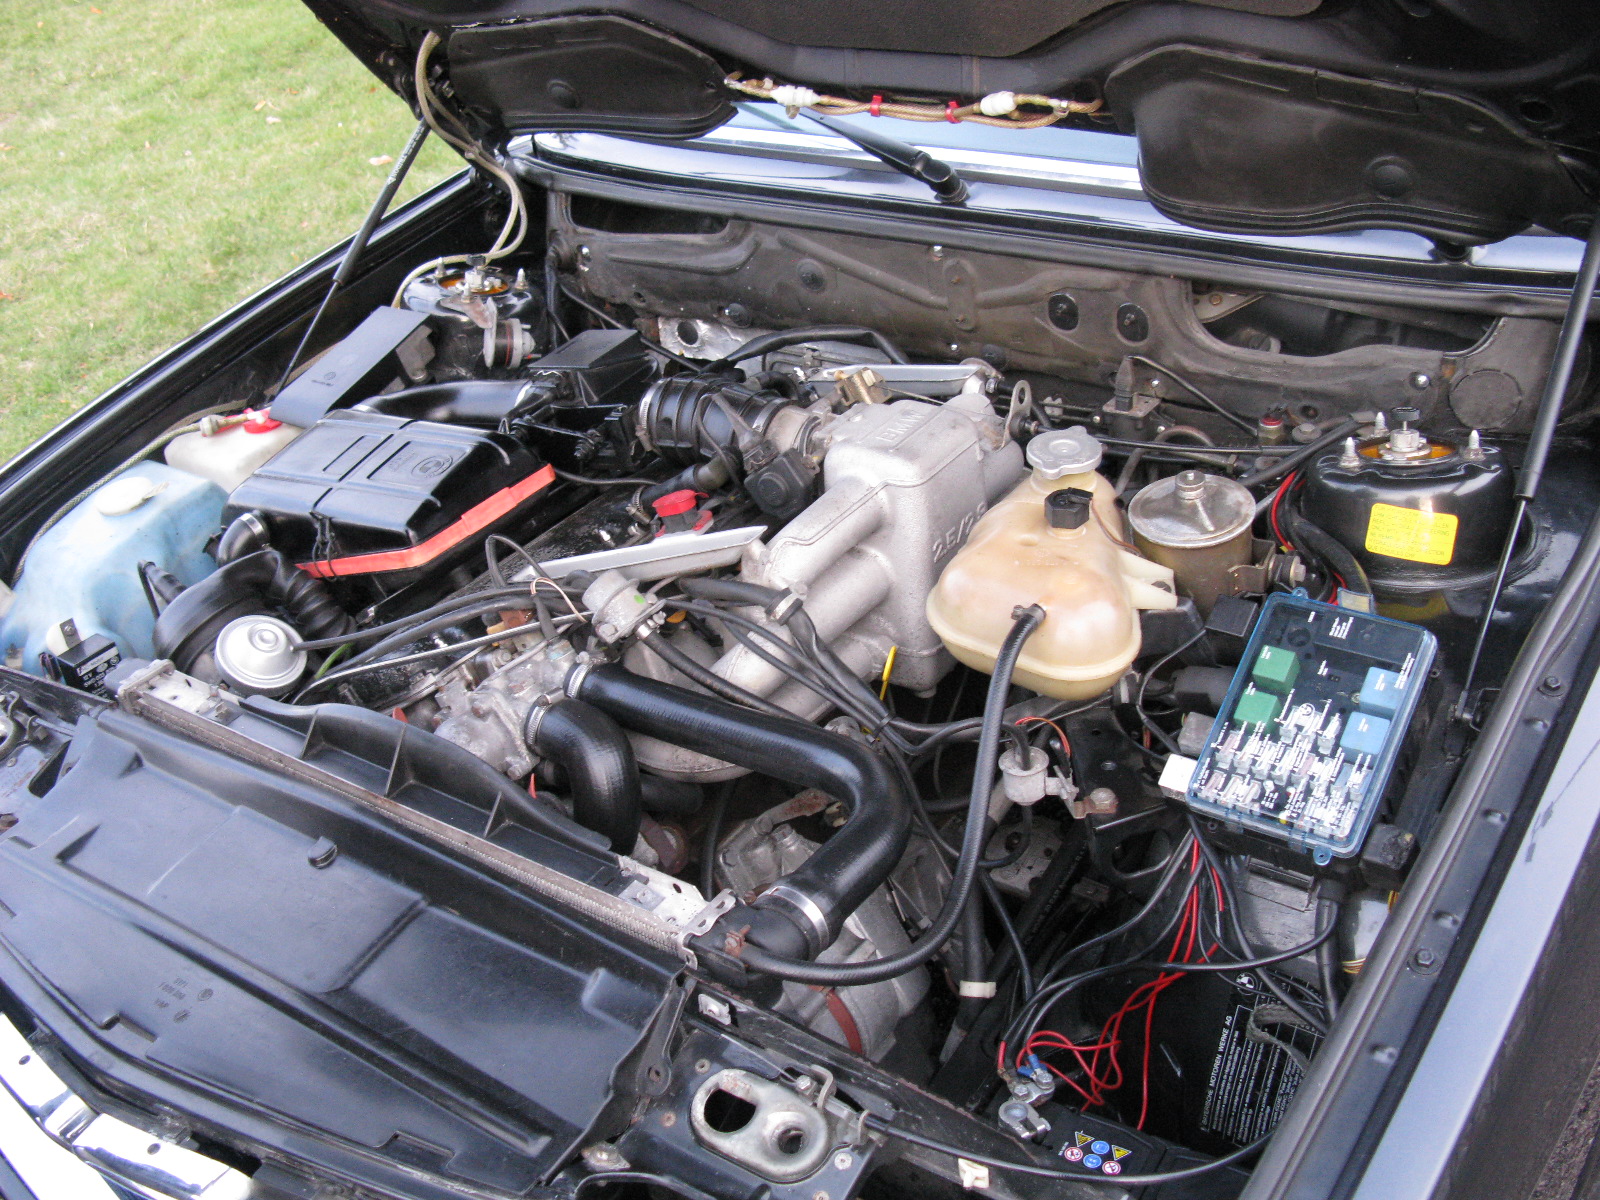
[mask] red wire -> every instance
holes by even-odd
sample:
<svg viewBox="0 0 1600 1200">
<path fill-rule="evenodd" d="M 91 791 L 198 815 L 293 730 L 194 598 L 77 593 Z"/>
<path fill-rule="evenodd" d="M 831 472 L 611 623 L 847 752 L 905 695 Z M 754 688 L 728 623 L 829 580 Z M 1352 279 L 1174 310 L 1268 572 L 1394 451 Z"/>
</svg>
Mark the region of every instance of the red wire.
<svg viewBox="0 0 1600 1200">
<path fill-rule="evenodd" d="M 1296 471 L 1289 474 L 1275 492 L 1269 511 L 1269 522 L 1274 533 L 1283 549 L 1287 551 L 1292 550 L 1293 546 L 1283 534 L 1278 521 L 1278 510 L 1281 502 L 1299 473 Z"/>
<path fill-rule="evenodd" d="M 1149 1069 L 1155 1007 L 1160 995 L 1183 977 L 1183 972 L 1172 971 L 1137 986 L 1105 1022 L 1096 1042 L 1079 1044 L 1053 1030 L 1041 1030 L 1031 1036 L 1015 1058 L 1019 1066 L 1028 1053 L 1070 1052 L 1085 1077 L 1086 1086 L 1040 1056 L 1049 1070 L 1084 1098 L 1084 1110 L 1104 1104 L 1109 1094 L 1120 1090 L 1124 1082 L 1120 1053 L 1124 1020 L 1144 1009 L 1144 1034 L 1140 1076 L 1141 1105 L 1136 1128 L 1142 1130 L 1148 1117 L 1150 1076 Z M 1201 877 L 1201 858 L 1198 845 L 1190 848 L 1190 882 L 1168 957 L 1170 961 L 1192 962 L 1197 951 L 1206 959 L 1218 949 L 1217 943 L 1203 949 L 1200 910 L 1202 902 L 1198 882 Z M 1212 902 L 1219 919 L 1225 908 L 1220 878 L 1208 864 L 1212 885 Z M 1002 1043 L 998 1060 L 1003 1070 L 1007 1049 Z"/>
</svg>

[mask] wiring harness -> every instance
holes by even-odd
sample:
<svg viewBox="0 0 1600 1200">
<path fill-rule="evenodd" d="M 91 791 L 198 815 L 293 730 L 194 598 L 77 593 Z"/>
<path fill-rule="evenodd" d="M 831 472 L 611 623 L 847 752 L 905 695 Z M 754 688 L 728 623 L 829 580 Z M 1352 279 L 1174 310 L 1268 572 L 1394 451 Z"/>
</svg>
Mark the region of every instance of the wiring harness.
<svg viewBox="0 0 1600 1200">
<path fill-rule="evenodd" d="M 989 93 L 974 103 L 963 105 L 953 100 L 940 104 L 889 99 L 877 94 L 867 103 L 819 93 L 802 85 L 774 83 L 772 79 L 748 80 L 733 72 L 724 81 L 727 87 L 755 99 L 772 101 L 784 107 L 791 119 L 803 108 L 828 116 L 869 115 L 924 122 L 973 123 L 1002 128 L 1029 129 L 1048 127 L 1069 116 L 1096 113 L 1102 106 L 1102 101 L 1067 100 L 1043 95 L 1005 91 Z"/>
</svg>

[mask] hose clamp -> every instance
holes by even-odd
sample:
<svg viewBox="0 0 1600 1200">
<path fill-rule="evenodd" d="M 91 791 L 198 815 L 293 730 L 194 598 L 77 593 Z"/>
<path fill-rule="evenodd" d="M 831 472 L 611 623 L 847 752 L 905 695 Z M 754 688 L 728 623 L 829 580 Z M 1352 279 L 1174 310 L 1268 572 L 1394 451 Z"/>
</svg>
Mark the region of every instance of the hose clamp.
<svg viewBox="0 0 1600 1200">
<path fill-rule="evenodd" d="M 523 735 L 526 746 L 531 750 L 535 748 L 542 723 L 549 711 L 558 703 L 566 698 L 561 692 L 543 694 L 537 698 L 529 710 L 523 724 Z"/>
<path fill-rule="evenodd" d="M 568 697 L 578 699 L 581 688 L 585 679 L 592 668 L 593 664 L 587 661 L 580 660 L 571 669 L 566 676 L 563 685 L 563 689 Z"/>
<path fill-rule="evenodd" d="M 757 900 L 776 900 L 785 907 L 794 911 L 803 918 L 802 931 L 806 933 L 810 956 L 814 957 L 828 947 L 834 939 L 826 915 L 814 899 L 797 888 L 781 882 L 773 885 L 760 894 Z"/>
<path fill-rule="evenodd" d="M 642 447 L 650 453 L 658 453 L 648 431 L 653 417 L 653 410 L 665 380 L 658 380 L 647 388 L 639 403 L 635 429 L 636 435 Z"/>
</svg>

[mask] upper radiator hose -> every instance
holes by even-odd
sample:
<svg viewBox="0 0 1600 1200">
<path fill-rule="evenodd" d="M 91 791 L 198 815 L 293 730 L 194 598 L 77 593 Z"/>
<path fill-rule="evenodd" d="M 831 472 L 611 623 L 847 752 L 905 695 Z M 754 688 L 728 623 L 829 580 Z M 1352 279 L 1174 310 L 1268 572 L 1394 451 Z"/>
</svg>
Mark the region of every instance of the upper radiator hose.
<svg viewBox="0 0 1600 1200">
<path fill-rule="evenodd" d="M 567 687 L 572 695 L 611 715 L 626 728 L 769 775 L 800 788 L 815 788 L 845 803 L 848 819 L 800 868 L 777 881 L 736 918 L 724 918 L 724 925 L 746 927 L 744 938 L 774 953 L 814 957 L 834 941 L 847 917 L 886 880 L 904 852 L 910 833 L 911 811 L 898 779 L 885 761 L 864 746 L 801 721 L 770 716 L 699 693 L 640 677 L 616 664 L 576 670 Z"/>
</svg>

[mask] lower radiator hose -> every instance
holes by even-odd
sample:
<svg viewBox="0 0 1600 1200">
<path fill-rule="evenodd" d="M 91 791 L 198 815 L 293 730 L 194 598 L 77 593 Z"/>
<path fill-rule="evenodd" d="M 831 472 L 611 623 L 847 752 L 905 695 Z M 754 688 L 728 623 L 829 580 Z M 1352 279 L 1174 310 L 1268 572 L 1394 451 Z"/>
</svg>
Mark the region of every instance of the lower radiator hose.
<svg viewBox="0 0 1600 1200">
<path fill-rule="evenodd" d="M 529 749 L 556 762 L 564 770 L 577 823 L 606 836 L 614 853 L 631 855 L 638 839 L 642 814 L 642 788 L 636 761 L 628 737 L 609 715 L 582 701 L 567 699 L 548 705 L 537 705 L 530 711 L 524 726 L 524 739 Z"/>
</svg>

